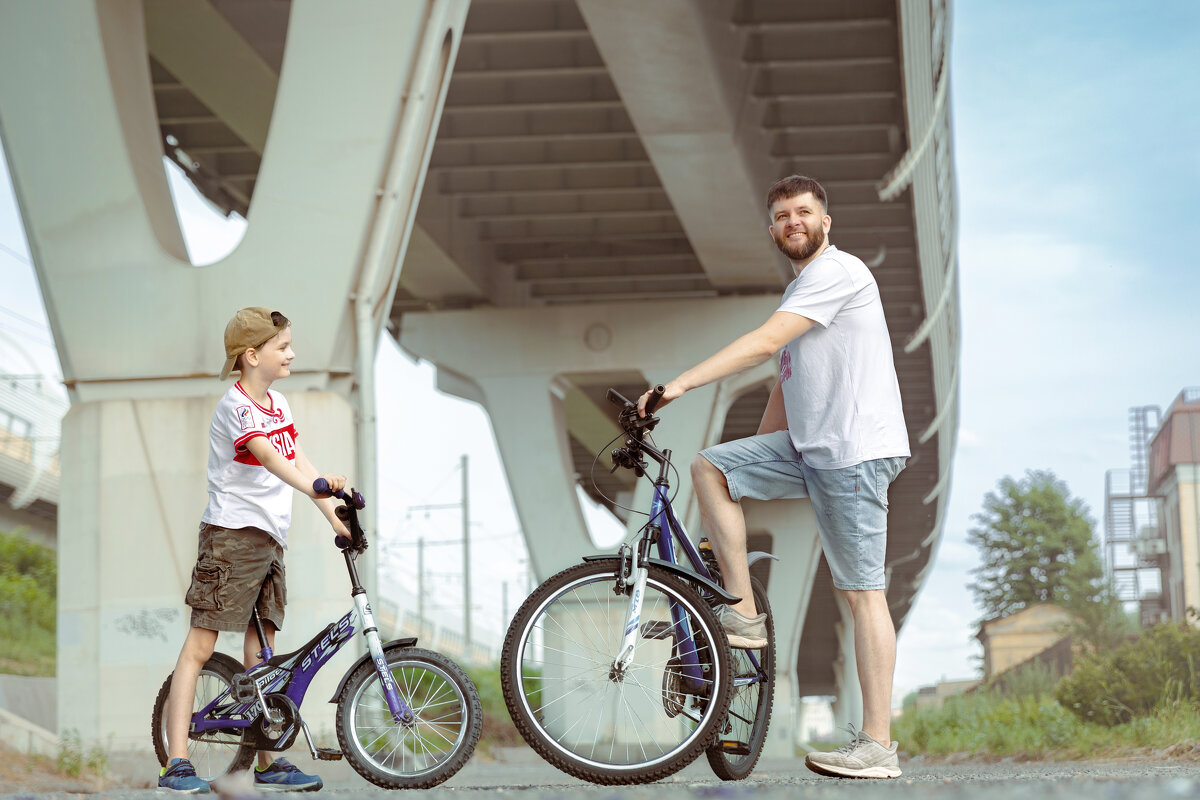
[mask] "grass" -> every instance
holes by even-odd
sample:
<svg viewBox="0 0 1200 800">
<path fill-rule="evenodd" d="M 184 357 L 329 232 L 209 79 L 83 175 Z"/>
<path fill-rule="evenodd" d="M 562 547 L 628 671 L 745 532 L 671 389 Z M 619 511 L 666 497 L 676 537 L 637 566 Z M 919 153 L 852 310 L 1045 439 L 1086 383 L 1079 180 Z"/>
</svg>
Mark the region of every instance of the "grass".
<svg viewBox="0 0 1200 800">
<path fill-rule="evenodd" d="M 511 721 L 503 697 L 498 663 L 484 667 L 474 667 L 467 670 L 470 677 L 478 689 L 483 710 L 483 727 L 480 741 L 476 751 L 476 755 L 489 759 L 495 758 L 494 749 L 504 747 L 517 747 L 525 745 L 524 740 Z"/>
<path fill-rule="evenodd" d="M 977 758 L 1001 758 L 1070 760 L 1142 755 L 1153 750 L 1168 756 L 1200 760 L 1195 744 L 1200 738 L 1200 711 L 1192 704 L 1163 704 L 1147 715 L 1135 718 L 1127 724 L 1109 727 L 1079 720 L 1049 695 L 1007 696 L 987 691 L 948 699 L 940 709 L 908 710 L 892 724 L 893 735 L 909 753 L 938 757 L 960 754 Z"/>
<path fill-rule="evenodd" d="M 0 742 L 0 792 L 38 794 L 49 792 L 93 793 L 112 787 L 115 783 L 109 774 L 109 761 L 107 752 L 99 746 L 84 747 L 77 733 L 69 732 L 62 738 L 57 755 L 27 755 Z"/>
</svg>

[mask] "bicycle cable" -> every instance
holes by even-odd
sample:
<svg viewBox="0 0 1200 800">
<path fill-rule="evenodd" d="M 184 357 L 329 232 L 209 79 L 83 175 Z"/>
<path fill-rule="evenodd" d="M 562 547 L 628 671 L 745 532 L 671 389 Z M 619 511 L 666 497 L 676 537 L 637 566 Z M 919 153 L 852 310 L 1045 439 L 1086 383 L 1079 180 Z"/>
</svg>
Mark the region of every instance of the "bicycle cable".
<svg viewBox="0 0 1200 800">
<path fill-rule="evenodd" d="M 596 453 L 589 471 L 589 479 L 592 483 L 593 487 L 600 496 L 614 507 L 619 508 L 628 512 L 649 517 L 649 513 L 624 506 L 614 499 L 605 494 L 596 481 L 594 471 L 601 455 L 614 443 L 626 436 L 626 433 L 623 431 L 614 437 Z"/>
</svg>

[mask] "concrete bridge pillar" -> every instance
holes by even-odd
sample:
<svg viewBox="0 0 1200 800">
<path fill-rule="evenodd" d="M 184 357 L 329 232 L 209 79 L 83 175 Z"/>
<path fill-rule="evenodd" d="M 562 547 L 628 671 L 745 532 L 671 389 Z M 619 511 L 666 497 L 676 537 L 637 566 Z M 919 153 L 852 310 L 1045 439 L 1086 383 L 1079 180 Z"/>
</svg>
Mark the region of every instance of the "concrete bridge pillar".
<svg viewBox="0 0 1200 800">
<path fill-rule="evenodd" d="M 204 506 L 208 424 L 215 401 L 227 386 L 215 378 L 223 360 L 222 331 L 233 311 L 244 305 L 270 305 L 294 320 L 296 359 L 293 376 L 278 386 L 289 397 L 305 449 L 319 469 L 346 471 L 373 496 L 373 366 L 376 343 L 390 307 L 466 12 L 466 0 L 358 3 L 350 14 L 341 5 L 297 0 L 290 6 L 283 74 L 274 77 L 209 3 L 190 4 L 204 24 L 154 35 L 176 36 L 177 48 L 219 46 L 230 72 L 210 74 L 201 92 L 263 156 L 243 241 L 229 257 L 205 268 L 189 264 L 166 181 L 147 50 L 147 18 L 157 6 L 137 0 L 97 0 L 93 2 L 6 4 L 0 12 L 0 129 L 72 405 L 64 424 L 59 522 L 58 728 L 117 747 L 148 745 L 147 719 L 158 688 L 173 666 L 189 620 L 182 600 L 195 556 L 195 531 Z M 346 576 L 323 519 L 300 498 L 290 539 L 288 621 L 277 643 L 281 651 L 297 647 L 350 607 Z M 332 707 L 325 703 L 353 653 L 346 652 L 313 684 L 303 711 L 315 733 L 332 733 Z M 240 653 L 240 636 L 220 646 Z M 361 567 L 373 584 L 373 561 Z"/>
</svg>

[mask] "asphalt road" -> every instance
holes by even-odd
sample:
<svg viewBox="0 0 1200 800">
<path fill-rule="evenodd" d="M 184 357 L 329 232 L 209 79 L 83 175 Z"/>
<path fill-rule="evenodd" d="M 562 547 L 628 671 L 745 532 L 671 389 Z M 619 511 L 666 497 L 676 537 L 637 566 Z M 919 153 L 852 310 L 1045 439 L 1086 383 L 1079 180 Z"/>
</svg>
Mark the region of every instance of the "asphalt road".
<svg viewBox="0 0 1200 800">
<path fill-rule="evenodd" d="M 799 759 L 763 761 L 748 781 L 727 784 L 715 778 L 703 758 L 672 778 L 655 784 L 625 787 L 597 786 L 573 779 L 532 758 L 515 763 L 487 762 L 475 759 L 443 786 L 420 793 L 423 800 L 472 800 L 503 797 L 507 800 L 608 800 L 612 798 L 713 798 L 718 800 L 851 797 L 864 798 L 959 800 L 1041 800 L 1170 800 L 1174 798 L 1200 798 L 1200 762 L 1137 760 L 1051 763 L 1046 762 L 930 764 L 919 758 L 902 762 L 903 777 L 889 781 L 835 780 L 810 773 Z M 292 753 L 293 761 L 306 771 L 320 772 L 327 787 L 316 797 L 370 798 L 397 797 L 400 793 L 381 790 L 359 777 L 343 762 L 314 764 L 306 755 Z M 164 797 L 148 786 L 154 769 L 149 764 L 147 779 L 134 778 L 94 796 L 124 800 L 145 800 Z M 58 800 L 81 797 L 77 792 L 58 791 L 35 794 L 5 794 L 0 786 L 0 799 L 31 798 Z M 235 788 L 226 797 L 262 797 L 256 793 Z"/>
</svg>

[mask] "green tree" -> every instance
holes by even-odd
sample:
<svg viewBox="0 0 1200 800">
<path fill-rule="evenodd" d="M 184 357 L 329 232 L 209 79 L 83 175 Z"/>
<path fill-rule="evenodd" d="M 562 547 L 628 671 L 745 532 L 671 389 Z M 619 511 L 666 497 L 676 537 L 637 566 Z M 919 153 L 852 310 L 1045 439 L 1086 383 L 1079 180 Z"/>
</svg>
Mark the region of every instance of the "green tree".
<svg viewBox="0 0 1200 800">
<path fill-rule="evenodd" d="M 981 550 L 982 564 L 971 572 L 978 578 L 969 586 L 987 617 L 1002 617 L 1038 603 L 1054 603 L 1076 613 L 1094 617 L 1099 607 L 1111 609 L 1113 605 L 1087 507 L 1080 499 L 1071 497 L 1066 484 L 1049 471 L 1030 471 L 1019 481 L 1007 476 L 999 482 L 998 491 L 985 495 L 983 511 L 972 517 L 978 525 L 968 532 L 969 541 Z"/>
</svg>

